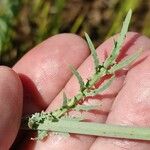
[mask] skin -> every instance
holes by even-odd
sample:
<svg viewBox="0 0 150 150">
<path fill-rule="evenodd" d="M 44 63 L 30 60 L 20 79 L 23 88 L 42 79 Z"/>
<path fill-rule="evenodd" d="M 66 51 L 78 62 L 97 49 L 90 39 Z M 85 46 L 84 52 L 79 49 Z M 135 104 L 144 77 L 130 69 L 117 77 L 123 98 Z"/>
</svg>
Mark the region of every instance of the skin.
<svg viewBox="0 0 150 150">
<path fill-rule="evenodd" d="M 93 65 L 88 48 L 84 40 L 77 36 L 72 34 L 61 34 L 50 38 L 28 52 L 24 57 L 20 59 L 12 69 L 5 67 L 0 67 L 0 93 L 0 107 L 1 114 L 5 114 L 0 119 L 0 145 L 2 150 L 9 149 L 16 137 L 19 129 L 21 114 L 26 115 L 44 109 L 47 111 L 53 110 L 59 107 L 62 103 L 62 91 L 65 91 L 68 97 L 74 96 L 79 89 L 79 86 L 74 76 L 72 76 L 67 64 L 71 64 L 77 68 L 85 81 L 90 76 L 93 71 Z M 147 38 L 136 33 L 128 33 L 119 59 L 131 54 L 140 48 L 144 49 L 142 55 L 131 65 L 118 73 L 116 79 L 112 84 L 109 89 L 100 95 L 88 100 L 86 103 L 91 104 L 100 103 L 101 106 L 98 112 L 90 112 L 84 113 L 85 117 L 93 121 L 111 124 L 118 124 L 125 125 L 150 127 L 150 119 L 149 115 L 150 109 L 150 70 L 150 40 Z M 137 150 L 150 150 L 150 143 L 145 141 L 136 141 L 115 139 L 78 135 L 72 135 L 69 137 L 65 137 L 58 135 L 50 135 L 45 141 L 33 141 L 29 140 L 32 135 L 29 136 L 27 133 L 19 133 L 24 136 L 19 137 L 20 141 L 15 143 L 12 149 L 41 150 L 57 150 L 61 149 L 66 150 L 74 150 L 78 149 L 87 150 L 100 150 L 98 149 L 107 150 L 130 150 L 128 149 Z M 118 36 L 114 36 L 106 41 L 97 48 L 97 50 L 100 60 L 103 61 L 110 52 L 113 45 L 113 40 Z M 76 115 L 76 112 L 71 112 L 70 115 Z"/>
</svg>

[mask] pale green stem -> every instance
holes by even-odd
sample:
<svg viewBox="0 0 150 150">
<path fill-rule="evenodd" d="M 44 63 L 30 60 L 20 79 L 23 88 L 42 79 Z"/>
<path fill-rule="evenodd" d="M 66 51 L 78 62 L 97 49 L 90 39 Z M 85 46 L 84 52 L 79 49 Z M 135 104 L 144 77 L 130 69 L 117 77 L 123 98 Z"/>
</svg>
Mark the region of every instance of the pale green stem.
<svg viewBox="0 0 150 150">
<path fill-rule="evenodd" d="M 101 71 L 97 73 L 94 74 L 93 77 L 89 82 L 89 87 L 92 87 L 95 83 L 99 81 L 101 77 L 107 74 L 107 69 L 103 68 L 101 68 Z"/>
<path fill-rule="evenodd" d="M 77 94 L 77 95 L 70 99 L 69 100 L 67 106 L 69 107 L 65 108 L 61 107 L 61 108 L 56 110 L 52 112 L 52 116 L 53 115 L 58 118 L 60 118 L 62 116 L 71 109 L 72 109 L 73 105 L 74 106 L 74 108 L 78 101 L 79 101 L 83 99 L 84 99 L 85 96 L 84 93 L 88 93 L 89 92 L 88 90 L 90 89 L 85 89 L 81 94 L 81 92 Z M 102 68 L 100 72 L 94 74 L 92 79 L 91 79 L 89 83 L 89 87 L 92 87 L 97 81 L 98 83 L 98 81 L 102 76 L 106 75 L 106 69 L 104 68 Z"/>
<path fill-rule="evenodd" d="M 56 132 L 72 133 L 79 134 L 89 135 L 98 136 L 111 137 L 120 138 L 131 139 L 146 140 L 150 140 L 150 129 L 148 128 L 131 127 L 125 126 L 114 125 L 110 125 L 98 123 L 81 122 L 69 121 L 65 121 L 61 120 L 57 122 L 51 122 L 47 121 L 44 125 L 42 124 L 39 125 L 37 129 L 38 130 L 46 130 Z"/>
</svg>

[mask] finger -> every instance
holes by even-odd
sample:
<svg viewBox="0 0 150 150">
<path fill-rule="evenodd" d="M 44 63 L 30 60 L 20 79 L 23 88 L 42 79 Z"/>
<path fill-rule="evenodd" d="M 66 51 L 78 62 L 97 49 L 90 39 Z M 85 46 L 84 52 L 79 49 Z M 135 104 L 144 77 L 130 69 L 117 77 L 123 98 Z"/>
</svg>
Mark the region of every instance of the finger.
<svg viewBox="0 0 150 150">
<path fill-rule="evenodd" d="M 9 149 L 15 139 L 16 136 L 19 128 L 21 118 L 22 108 L 23 95 L 22 92 L 22 86 L 20 81 L 18 77 L 10 68 L 4 67 L 1 66 L 0 69 L 0 149 L 3 150 Z"/>
<path fill-rule="evenodd" d="M 133 67 L 128 73 L 123 87 L 117 96 L 112 107 L 112 109 L 107 119 L 106 123 L 111 124 L 116 124 L 133 126 L 146 127 L 150 127 L 150 118 L 149 114 L 150 110 L 150 101 L 149 103 L 150 95 L 150 51 L 146 51 L 143 55 L 148 56 L 142 61 L 138 64 Z M 108 139 L 104 138 L 97 138 L 97 139 L 93 144 L 90 150 L 97 150 L 101 149 L 106 150 L 125 150 L 123 149 L 130 150 L 149 150 L 150 148 L 150 142 L 128 140 Z M 143 40 L 142 46 L 147 45 L 148 50 L 150 50 L 150 40 L 149 40 L 145 38 L 145 43 Z"/>
<path fill-rule="evenodd" d="M 68 137 L 58 136 L 60 135 L 55 136 L 51 135 L 44 141 L 40 141 L 28 143 L 28 149 L 39 149 L 37 150 L 46 149 L 56 149 L 54 150 L 61 149 L 66 150 L 73 149 L 71 150 L 78 149 L 87 150 L 94 141 L 96 137 L 90 136 L 85 136 L 77 135 Z M 106 91 L 99 97 L 90 98 L 85 102 L 91 104 L 97 104 L 103 105 L 99 108 L 99 112 L 87 112 L 83 114 L 86 118 L 96 122 L 105 122 L 108 113 L 112 103 L 116 95 L 120 89 L 124 80 L 124 75 L 119 74 L 121 75 L 117 76 L 117 80 L 114 81 L 110 87 L 109 90 Z M 65 87 L 53 101 L 50 105 L 47 111 L 50 111 L 59 108 L 62 104 L 62 93 L 64 90 L 69 98 L 75 95 L 79 90 L 79 85 L 75 78 L 76 77 L 72 77 L 66 85 Z M 91 57 L 90 55 L 83 63 L 79 68 L 79 71 L 84 80 L 86 81 L 93 72 L 93 68 L 94 68 L 93 64 L 91 62 Z M 101 61 L 105 60 L 104 59 L 107 54 L 111 49 L 113 45 L 113 38 L 111 38 L 99 47 L 97 50 L 99 56 Z M 124 45 L 130 47 L 133 43 L 134 39 L 130 45 L 127 44 L 134 38 L 136 40 L 135 36 L 138 37 L 136 33 L 130 33 L 127 35 L 127 39 Z"/>
<path fill-rule="evenodd" d="M 48 105 L 54 98 L 64 86 L 71 76 L 71 73 L 69 69 L 68 64 L 71 64 L 77 68 L 86 57 L 88 56 L 89 52 L 86 44 L 84 40 L 77 36 L 72 34 L 61 34 L 52 37 L 37 46 L 27 53 L 13 68 L 19 75 L 22 81 L 24 88 L 24 114 L 28 113 L 32 113 L 46 108 Z"/>
</svg>

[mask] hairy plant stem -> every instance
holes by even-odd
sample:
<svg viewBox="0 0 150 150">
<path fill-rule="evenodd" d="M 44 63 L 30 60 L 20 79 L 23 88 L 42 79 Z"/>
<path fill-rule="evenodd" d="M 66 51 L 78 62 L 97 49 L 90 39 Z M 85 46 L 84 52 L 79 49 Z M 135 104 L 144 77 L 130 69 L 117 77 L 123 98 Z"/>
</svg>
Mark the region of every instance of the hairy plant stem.
<svg viewBox="0 0 150 150">
<path fill-rule="evenodd" d="M 100 71 L 96 73 L 92 76 L 93 78 L 89 80 L 88 84 L 88 88 L 85 88 L 81 93 L 80 91 L 77 95 L 70 99 L 69 100 L 66 106 L 62 106 L 62 107 L 52 112 L 52 115 L 56 117 L 57 118 L 59 118 L 72 109 L 77 105 L 79 101 L 84 99 L 86 95 L 87 96 L 90 94 L 88 93 L 92 91 L 92 89 L 88 89 L 95 85 L 96 84 L 102 76 L 106 75 L 106 73 L 107 69 L 102 68 L 101 70 L 100 68 Z"/>
</svg>

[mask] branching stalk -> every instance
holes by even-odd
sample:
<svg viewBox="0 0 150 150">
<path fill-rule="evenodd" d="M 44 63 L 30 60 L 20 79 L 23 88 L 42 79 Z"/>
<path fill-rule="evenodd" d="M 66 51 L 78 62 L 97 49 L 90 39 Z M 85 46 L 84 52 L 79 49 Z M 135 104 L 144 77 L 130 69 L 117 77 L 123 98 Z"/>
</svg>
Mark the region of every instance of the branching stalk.
<svg viewBox="0 0 150 150">
<path fill-rule="evenodd" d="M 110 55 L 103 63 L 99 63 L 99 59 L 93 44 L 89 36 L 85 33 L 86 40 L 89 45 L 93 59 L 95 67 L 95 71 L 93 75 L 89 78 L 87 82 L 85 83 L 82 78 L 78 71 L 72 66 L 70 66 L 72 72 L 76 77 L 80 85 L 80 89 L 77 95 L 72 98 L 68 99 L 65 93 L 63 93 L 63 105 L 58 109 L 51 112 L 46 112 L 42 111 L 41 113 L 36 113 L 31 116 L 27 118 L 22 120 L 22 128 L 34 130 L 38 130 L 36 139 L 40 140 L 47 136 L 49 132 L 73 133 L 89 135 L 101 136 L 121 138 L 134 139 L 146 140 L 150 140 L 150 130 L 146 128 L 139 128 L 120 126 L 110 125 L 95 123 L 83 122 L 84 119 L 78 118 L 73 118 L 68 115 L 68 112 L 72 110 L 81 111 L 79 110 L 85 111 L 92 110 L 96 108 L 95 106 L 88 106 L 78 103 L 83 101 L 89 96 L 94 96 L 101 93 L 107 89 L 108 89 L 112 82 L 115 77 L 115 72 L 130 64 L 140 56 L 141 50 L 123 60 L 117 63 L 116 59 L 119 54 L 128 29 L 129 24 L 132 12 L 131 9 L 127 15 L 124 22 L 120 35 L 118 39 L 115 43 L 114 47 Z M 96 88 L 95 84 L 103 77 L 107 75 L 110 75 L 110 78 L 105 81 L 100 87 Z"/>
</svg>

